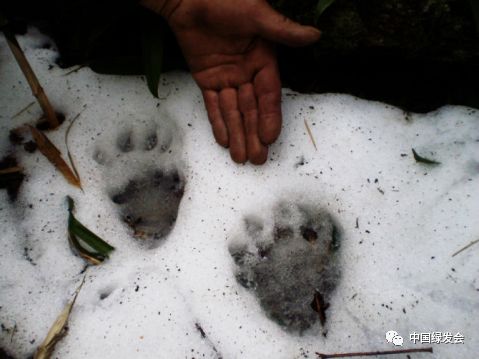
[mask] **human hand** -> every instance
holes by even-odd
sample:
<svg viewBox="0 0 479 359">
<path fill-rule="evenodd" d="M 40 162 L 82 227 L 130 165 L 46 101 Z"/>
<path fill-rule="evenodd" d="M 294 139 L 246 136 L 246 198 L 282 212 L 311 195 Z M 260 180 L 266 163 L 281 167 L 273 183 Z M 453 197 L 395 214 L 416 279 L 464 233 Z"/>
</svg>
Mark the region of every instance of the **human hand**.
<svg viewBox="0 0 479 359">
<path fill-rule="evenodd" d="M 291 46 L 302 46 L 318 41 L 320 34 L 317 29 L 295 23 L 272 9 L 265 0 L 141 0 L 142 4 L 165 17 L 176 36 L 195 80 L 201 90 L 215 139 L 221 145 L 229 149 L 231 157 L 236 163 L 244 163 L 248 160 L 254 164 L 262 164 L 267 160 L 268 146 L 278 138 L 281 130 L 281 84 L 275 54 L 271 42 L 278 42 Z"/>
</svg>

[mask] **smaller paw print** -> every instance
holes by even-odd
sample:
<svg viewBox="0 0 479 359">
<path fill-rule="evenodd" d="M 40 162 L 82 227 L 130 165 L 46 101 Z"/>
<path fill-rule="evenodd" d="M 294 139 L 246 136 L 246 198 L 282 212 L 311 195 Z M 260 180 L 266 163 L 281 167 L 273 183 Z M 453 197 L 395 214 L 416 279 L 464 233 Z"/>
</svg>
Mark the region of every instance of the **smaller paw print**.
<svg viewBox="0 0 479 359">
<path fill-rule="evenodd" d="M 98 145 L 93 157 L 100 166 L 104 174 L 106 189 L 111 201 L 117 206 L 121 218 L 133 231 L 134 236 L 138 238 L 150 238 L 157 239 L 166 237 L 174 227 L 185 186 L 185 181 L 178 164 L 179 160 L 177 156 L 179 140 L 177 131 L 163 123 L 159 126 L 151 122 L 135 121 L 134 127 L 128 126 L 121 128 L 118 134 L 112 136 L 109 140 Z"/>
</svg>

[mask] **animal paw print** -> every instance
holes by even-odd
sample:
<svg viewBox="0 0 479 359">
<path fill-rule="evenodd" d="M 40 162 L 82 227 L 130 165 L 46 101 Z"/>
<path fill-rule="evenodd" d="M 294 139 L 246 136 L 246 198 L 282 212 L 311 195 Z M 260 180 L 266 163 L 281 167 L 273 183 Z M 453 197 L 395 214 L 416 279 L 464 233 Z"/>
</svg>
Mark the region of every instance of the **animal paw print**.
<svg viewBox="0 0 479 359">
<path fill-rule="evenodd" d="M 319 321 L 324 325 L 329 301 L 340 278 L 339 255 L 339 229 L 332 217 L 328 212 L 320 208 L 285 202 L 280 204 L 272 211 L 273 217 L 272 228 L 266 228 L 268 222 L 256 217 L 245 218 L 245 236 L 231 244 L 229 250 L 236 264 L 236 278 L 240 284 L 253 291 L 268 316 L 286 329 L 302 333 Z"/>
<path fill-rule="evenodd" d="M 153 122 L 143 122 L 139 121 L 129 126 L 125 126 L 112 138 L 99 144 L 94 154 L 94 159 L 103 169 L 107 192 L 111 200 L 117 207 L 121 218 L 133 231 L 133 235 L 138 238 L 159 239 L 166 237 L 174 227 L 185 186 L 185 181 L 179 166 L 178 152 L 181 144 L 176 130 L 172 124 L 165 122 L 158 125 Z"/>
</svg>

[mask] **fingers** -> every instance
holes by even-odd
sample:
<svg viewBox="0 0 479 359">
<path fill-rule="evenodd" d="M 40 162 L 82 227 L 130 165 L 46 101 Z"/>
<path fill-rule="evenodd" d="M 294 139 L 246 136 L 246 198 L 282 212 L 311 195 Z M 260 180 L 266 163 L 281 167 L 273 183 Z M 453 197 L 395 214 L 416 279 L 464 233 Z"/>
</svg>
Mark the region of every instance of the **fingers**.
<svg viewBox="0 0 479 359">
<path fill-rule="evenodd" d="M 231 158 L 238 163 L 245 163 L 248 159 L 253 164 L 260 165 L 266 162 L 268 151 L 267 147 L 261 142 L 258 130 L 258 108 L 253 85 L 250 83 L 241 86 L 239 90 L 232 88 L 224 89 L 219 94 L 215 91 L 209 90 L 202 91 L 209 118 L 216 141 L 224 147 L 229 147 Z"/>
<path fill-rule="evenodd" d="M 218 93 L 216 91 L 208 90 L 203 91 L 203 96 L 209 120 L 211 124 L 213 133 L 217 143 L 226 148 L 228 147 L 229 140 L 227 128 L 225 124 L 220 110 Z"/>
<path fill-rule="evenodd" d="M 268 151 L 266 146 L 261 143 L 258 133 L 258 112 L 257 103 L 254 91 L 254 86 L 250 83 L 241 86 L 238 93 L 239 107 L 240 110 L 243 115 L 245 131 L 246 147 L 247 155 L 251 163 L 258 165 L 260 165 L 266 162 Z"/>
<path fill-rule="evenodd" d="M 237 90 L 233 88 L 222 89 L 219 95 L 219 105 L 223 119 L 228 131 L 229 145 L 231 158 L 238 163 L 245 163 L 247 159 L 245 133 L 241 114 L 238 108 Z"/>
<path fill-rule="evenodd" d="M 280 133 L 282 121 L 281 108 L 281 85 L 278 68 L 275 62 L 274 62 L 259 71 L 255 78 L 254 83 L 255 92 L 258 98 L 258 108 L 259 112 L 258 129 L 259 138 L 263 144 L 271 144 L 277 139 Z"/>
<path fill-rule="evenodd" d="M 293 21 L 276 11 L 264 1 L 262 5 L 258 7 L 255 18 L 257 25 L 257 30 L 260 36 L 273 42 L 278 42 L 290 46 L 304 46 L 318 41 L 320 37 L 320 31 L 312 26 L 305 26 Z"/>
</svg>

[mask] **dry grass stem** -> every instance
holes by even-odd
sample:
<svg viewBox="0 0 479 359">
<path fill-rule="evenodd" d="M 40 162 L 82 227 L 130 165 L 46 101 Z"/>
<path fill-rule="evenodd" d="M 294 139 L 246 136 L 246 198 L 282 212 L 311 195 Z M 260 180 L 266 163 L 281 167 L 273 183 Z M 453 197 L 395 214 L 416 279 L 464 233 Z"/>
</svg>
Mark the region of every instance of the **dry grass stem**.
<svg viewBox="0 0 479 359">
<path fill-rule="evenodd" d="M 316 151 L 318 150 L 317 147 L 316 143 L 313 136 L 312 132 L 305 118 L 304 122 L 306 129 L 311 140 Z"/>
<path fill-rule="evenodd" d="M 16 113 L 16 114 L 12 116 L 12 119 L 14 119 L 22 114 L 26 111 L 32 106 L 36 103 L 34 102 L 32 102 L 26 106 L 21 110 Z"/>
<path fill-rule="evenodd" d="M 478 243 L 479 243 L 479 239 L 477 240 L 475 240 L 470 243 L 454 253 L 452 256 L 453 257 L 464 251 L 469 248 Z"/>
<path fill-rule="evenodd" d="M 81 183 L 81 179 L 79 174 L 77 170 L 72 156 L 69 148 L 68 141 L 69 134 L 72 127 L 75 122 L 80 116 L 83 112 L 85 110 L 83 110 L 75 116 L 72 120 L 65 133 L 65 143 L 67 151 L 67 156 L 70 162 L 73 171 L 79 182 Z"/>
<path fill-rule="evenodd" d="M 66 163 L 62 157 L 61 153 L 51 141 L 42 132 L 31 126 L 28 126 L 32 134 L 32 136 L 40 151 L 44 155 L 62 174 L 67 181 L 71 184 L 81 189 L 81 184 L 79 179 Z"/>
<path fill-rule="evenodd" d="M 410 349 L 403 349 L 383 351 L 367 352 L 344 353 L 336 354 L 324 354 L 316 352 L 317 356 L 322 359 L 335 358 L 363 357 L 371 356 L 388 355 L 394 355 L 412 353 L 417 353 L 422 352 L 433 353 L 433 347 L 428 348 Z"/>
<path fill-rule="evenodd" d="M 13 167 L 12 167 L 4 169 L 0 169 L 0 175 L 2 175 L 14 173 L 22 172 L 23 169 L 21 167 L 17 166 Z"/>
<path fill-rule="evenodd" d="M 8 44 L 31 89 L 33 94 L 37 99 L 42 109 L 49 124 L 51 129 L 58 127 L 60 124 L 56 114 L 48 98 L 40 84 L 24 53 L 14 35 L 8 30 L 3 30 Z"/>
<path fill-rule="evenodd" d="M 71 70 L 63 74 L 62 76 L 67 76 L 78 71 L 86 66 L 87 65 L 79 65 L 77 66 Z"/>
</svg>

